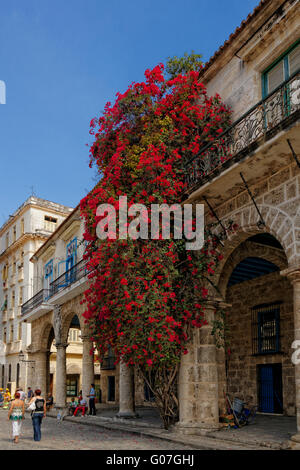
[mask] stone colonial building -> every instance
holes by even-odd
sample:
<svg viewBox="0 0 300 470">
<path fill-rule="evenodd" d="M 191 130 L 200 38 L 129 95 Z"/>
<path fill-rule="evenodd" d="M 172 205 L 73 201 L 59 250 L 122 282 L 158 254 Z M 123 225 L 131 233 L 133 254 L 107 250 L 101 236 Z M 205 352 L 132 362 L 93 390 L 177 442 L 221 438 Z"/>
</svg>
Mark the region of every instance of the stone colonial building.
<svg viewBox="0 0 300 470">
<path fill-rule="evenodd" d="M 184 198 L 185 202 L 206 204 L 206 222 L 218 222 L 218 231 L 224 234 L 222 251 L 224 258 L 214 277 L 217 290 L 211 289 L 207 310 L 209 325 L 196 332 L 188 355 L 183 357 L 179 380 L 180 421 L 178 427 L 184 432 L 199 433 L 218 428 L 220 412 L 225 408 L 224 392 L 232 398 L 237 397 L 251 405 L 258 405 L 259 412 L 282 414 L 291 416 L 297 414 L 298 430 L 300 430 L 300 367 L 292 363 L 293 341 L 300 339 L 300 139 L 299 131 L 300 99 L 300 13 L 298 0 L 264 0 L 206 64 L 201 77 L 210 94 L 219 93 L 225 103 L 231 106 L 233 113 L 232 125 L 220 137 L 205 148 L 188 164 L 186 171 L 188 188 Z M 211 335 L 212 323 L 216 306 L 223 306 L 227 314 L 230 355 L 216 348 Z M 229 221 L 237 226 L 234 234 L 223 233 Z"/>
<path fill-rule="evenodd" d="M 214 276 L 216 288 L 211 288 L 206 310 L 208 324 L 195 332 L 187 354 L 182 359 L 178 381 L 179 407 L 178 431 L 199 434 L 219 429 L 219 414 L 225 410 L 225 392 L 232 398 L 237 397 L 251 405 L 257 405 L 260 412 L 296 416 L 300 433 L 300 365 L 293 363 L 294 340 L 300 341 L 300 140 L 299 131 L 300 101 L 300 13 L 298 0 L 263 0 L 206 64 L 202 72 L 202 79 L 210 95 L 218 93 L 224 102 L 232 108 L 232 126 L 199 153 L 186 167 L 187 189 L 182 202 L 204 204 L 206 208 L 206 222 L 218 222 L 218 231 L 224 235 L 221 250 L 224 256 Z M 91 347 L 86 327 L 82 321 L 83 307 L 80 300 L 87 281 L 77 268 L 80 257 L 66 265 L 66 272 L 60 277 L 60 262 L 66 263 L 63 252 L 71 243 L 81 223 L 76 210 L 35 255 L 37 276 L 48 272 L 47 281 L 39 285 L 36 296 L 23 306 L 23 319 L 32 325 L 31 353 L 37 362 L 36 381 L 47 389 L 50 345 L 55 337 L 56 357 L 56 403 L 62 407 L 66 399 L 66 351 L 68 332 L 75 314 L 80 324 L 83 346 L 82 388 L 86 393 L 94 373 L 92 357 L 88 354 Z M 105 375 L 114 376 L 115 400 L 119 402 L 121 416 L 133 416 L 135 403 L 144 403 L 144 386 L 137 380 L 134 400 L 134 372 L 121 364 L 119 371 Z M 229 330 L 227 336 L 231 353 L 217 347 L 211 333 L 216 309 L 219 305 L 226 310 Z M 228 233 L 225 228 L 230 223 L 236 225 L 236 231 Z"/>
<path fill-rule="evenodd" d="M 19 386 L 26 387 L 28 373 L 31 367 L 28 363 L 21 360 L 20 351 L 24 352 L 30 343 L 31 333 L 30 326 L 21 322 L 21 305 L 33 295 L 33 287 L 36 282 L 32 264 L 29 260 L 33 254 L 44 242 L 66 217 L 72 209 L 59 204 L 31 196 L 10 216 L 0 229 L 0 271 L 1 275 L 0 294 L 0 330 L 1 350 L 0 354 L 1 368 L 1 387 L 9 386 L 13 393 L 15 388 Z M 23 359 L 28 360 L 27 354 Z"/>
</svg>

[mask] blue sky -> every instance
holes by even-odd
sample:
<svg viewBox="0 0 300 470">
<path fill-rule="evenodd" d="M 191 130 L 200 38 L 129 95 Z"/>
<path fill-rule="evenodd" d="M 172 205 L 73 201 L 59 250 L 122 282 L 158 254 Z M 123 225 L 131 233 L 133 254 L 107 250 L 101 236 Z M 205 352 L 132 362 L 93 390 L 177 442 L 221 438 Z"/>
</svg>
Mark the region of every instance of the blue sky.
<svg viewBox="0 0 300 470">
<path fill-rule="evenodd" d="M 0 80 L 5 80 L 7 92 L 6 105 L 0 105 L 0 161 L 1 165 L 0 204 L 0 224 L 34 191 L 37 196 L 74 207 L 93 185 L 95 172 L 88 167 L 89 121 L 94 117 L 100 115 L 107 101 L 113 101 L 116 92 L 125 90 L 130 82 L 142 80 L 144 70 L 166 60 L 168 56 L 180 55 L 193 50 L 202 54 L 205 62 L 212 55 L 257 4 L 258 0 L 138 0 L 25 0 L 0 0 Z"/>
</svg>

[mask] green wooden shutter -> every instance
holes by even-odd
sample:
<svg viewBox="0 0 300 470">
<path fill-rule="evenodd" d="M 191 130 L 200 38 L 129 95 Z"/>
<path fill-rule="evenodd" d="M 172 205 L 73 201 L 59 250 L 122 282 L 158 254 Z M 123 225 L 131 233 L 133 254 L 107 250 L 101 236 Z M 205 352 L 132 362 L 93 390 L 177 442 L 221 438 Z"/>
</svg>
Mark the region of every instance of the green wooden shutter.
<svg viewBox="0 0 300 470">
<path fill-rule="evenodd" d="M 284 61 L 282 60 L 271 70 L 270 71 L 267 76 L 267 84 L 268 88 L 267 92 L 268 94 L 272 92 L 275 89 L 285 80 L 284 69 Z"/>
<path fill-rule="evenodd" d="M 288 58 L 289 64 L 289 74 L 290 76 L 294 74 L 296 71 L 300 69 L 300 45 L 299 45 L 289 54 Z"/>
</svg>

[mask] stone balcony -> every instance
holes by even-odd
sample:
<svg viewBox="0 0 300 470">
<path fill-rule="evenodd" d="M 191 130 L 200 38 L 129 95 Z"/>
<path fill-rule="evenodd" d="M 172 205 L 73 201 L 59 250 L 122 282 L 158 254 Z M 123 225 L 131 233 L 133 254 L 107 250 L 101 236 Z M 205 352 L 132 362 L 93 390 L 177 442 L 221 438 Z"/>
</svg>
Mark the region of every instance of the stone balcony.
<svg viewBox="0 0 300 470">
<path fill-rule="evenodd" d="M 9 320 L 13 320 L 15 317 L 15 310 L 14 308 L 10 308 L 9 310 L 8 308 L 8 318 Z"/>
<path fill-rule="evenodd" d="M 32 315 L 33 319 L 37 318 L 43 314 L 51 310 L 51 306 L 48 305 L 47 300 L 49 298 L 49 294 L 50 290 L 48 289 L 43 289 L 40 291 L 22 305 L 21 310 L 21 314 L 22 318 L 27 320 L 28 316 Z"/>
<path fill-rule="evenodd" d="M 18 282 L 22 282 L 24 279 L 24 270 L 23 266 L 22 266 L 18 268 Z"/>
<path fill-rule="evenodd" d="M 16 283 L 16 273 L 15 273 L 11 275 L 9 279 L 9 287 L 13 287 Z"/>
<path fill-rule="evenodd" d="M 241 184 L 240 171 L 247 170 L 249 178 L 258 179 L 268 167 L 274 166 L 276 156 L 276 165 L 280 168 L 291 162 L 292 152 L 287 139 L 292 143 L 296 154 L 300 152 L 298 135 L 299 134 L 300 100 L 300 73 L 299 71 L 277 88 L 269 95 L 254 106 L 245 114 L 236 121 L 220 136 L 200 150 L 199 154 L 187 163 L 186 172 L 186 189 L 184 200 L 192 200 L 210 187 L 211 183 L 225 176 L 226 184 L 222 179 L 222 192 L 231 191 L 235 184 Z"/>
<path fill-rule="evenodd" d="M 116 359 L 114 356 L 106 356 L 108 357 L 104 357 L 101 362 L 101 370 L 114 370 L 116 367 L 115 363 Z"/>
</svg>

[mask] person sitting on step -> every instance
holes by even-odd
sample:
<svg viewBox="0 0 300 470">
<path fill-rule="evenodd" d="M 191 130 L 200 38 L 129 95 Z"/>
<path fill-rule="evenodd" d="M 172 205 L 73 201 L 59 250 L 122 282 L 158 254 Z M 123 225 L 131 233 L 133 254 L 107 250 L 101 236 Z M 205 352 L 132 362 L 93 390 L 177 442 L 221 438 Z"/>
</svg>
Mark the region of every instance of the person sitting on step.
<svg viewBox="0 0 300 470">
<path fill-rule="evenodd" d="M 79 404 L 76 408 L 74 412 L 74 416 L 76 417 L 79 410 L 80 411 L 82 412 L 82 417 L 84 417 L 87 409 L 87 400 L 80 396 L 79 399 Z"/>
</svg>

